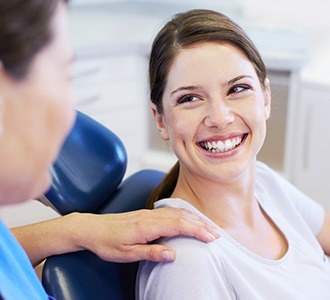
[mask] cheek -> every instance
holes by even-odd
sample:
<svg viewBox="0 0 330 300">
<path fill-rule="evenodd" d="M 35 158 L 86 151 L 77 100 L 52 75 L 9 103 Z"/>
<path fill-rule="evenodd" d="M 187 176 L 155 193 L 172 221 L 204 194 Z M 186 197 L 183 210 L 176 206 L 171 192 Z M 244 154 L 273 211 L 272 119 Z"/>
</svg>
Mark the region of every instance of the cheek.
<svg viewBox="0 0 330 300">
<path fill-rule="evenodd" d="M 266 136 L 266 123 L 265 112 L 264 108 L 259 106 L 255 108 L 255 111 L 253 119 L 251 122 L 253 124 L 254 128 L 254 135 L 257 136 L 258 140 L 260 144 L 259 148 L 261 148 Z"/>
<path fill-rule="evenodd" d="M 266 118 L 265 117 L 265 107 L 258 101 L 254 101 L 253 105 L 252 103 L 251 103 L 241 110 L 241 113 L 245 113 L 246 119 L 251 124 L 256 124 L 253 126 L 260 126 L 260 124 L 265 122 Z"/>
<path fill-rule="evenodd" d="M 75 103 L 73 99 L 72 93 L 71 86 L 67 85 L 67 86 L 62 94 L 61 104 L 60 111 L 65 118 L 66 122 L 66 130 L 70 130 L 68 129 L 71 128 L 75 119 L 76 113 L 74 109 Z"/>
<path fill-rule="evenodd" d="M 188 111 L 178 112 L 174 114 L 168 119 L 167 128 L 172 145 L 176 145 L 184 143 L 185 144 L 191 141 L 193 141 L 196 134 L 198 130 L 200 122 L 197 115 Z"/>
<path fill-rule="evenodd" d="M 71 87 L 69 83 L 63 80 L 57 85 L 57 89 L 48 92 L 52 97 L 51 103 L 52 111 L 50 112 L 53 116 L 53 126 L 56 127 L 62 128 L 61 131 L 67 132 L 71 127 L 73 123 L 75 114 L 74 109 L 74 100 L 73 102 Z"/>
</svg>

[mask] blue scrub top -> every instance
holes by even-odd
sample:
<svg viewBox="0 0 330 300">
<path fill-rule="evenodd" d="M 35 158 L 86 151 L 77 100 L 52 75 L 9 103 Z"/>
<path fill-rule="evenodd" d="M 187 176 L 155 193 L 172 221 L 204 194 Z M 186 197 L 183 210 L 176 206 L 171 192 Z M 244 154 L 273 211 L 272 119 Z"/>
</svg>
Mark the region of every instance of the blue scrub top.
<svg viewBox="0 0 330 300">
<path fill-rule="evenodd" d="M 55 299 L 48 296 L 44 290 L 25 252 L 6 226 L 0 220 L 0 299 L 9 300 L 25 299 L 44 300 Z"/>
</svg>

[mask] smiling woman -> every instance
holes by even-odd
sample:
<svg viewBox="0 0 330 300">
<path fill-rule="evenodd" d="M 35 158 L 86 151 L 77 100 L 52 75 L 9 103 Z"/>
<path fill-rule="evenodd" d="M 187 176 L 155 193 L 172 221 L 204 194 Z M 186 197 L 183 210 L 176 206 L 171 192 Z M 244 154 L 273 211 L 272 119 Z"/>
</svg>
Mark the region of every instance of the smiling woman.
<svg viewBox="0 0 330 300">
<path fill-rule="evenodd" d="M 183 14 L 178 14 L 175 19 L 162 28 L 154 41 L 150 58 L 149 70 L 150 88 L 150 97 L 153 104 L 152 108 L 162 139 L 169 139 L 162 123 L 163 113 L 165 104 L 163 100 L 165 88 L 171 89 L 170 94 L 173 103 L 175 103 L 175 95 L 179 98 L 176 103 L 186 102 L 193 99 L 203 99 L 203 95 L 197 95 L 196 89 L 202 89 L 196 77 L 203 69 L 203 81 L 208 82 L 211 77 L 217 80 L 219 71 L 224 73 L 224 67 L 221 62 L 227 59 L 223 54 L 222 60 L 218 61 L 217 52 L 212 51 L 222 46 L 226 51 L 228 56 L 234 46 L 237 53 L 233 53 L 231 58 L 242 57 L 245 65 L 253 75 L 246 74 L 243 67 L 242 74 L 232 71 L 233 77 L 228 74 L 223 74 L 220 82 L 214 82 L 222 85 L 222 92 L 228 92 L 227 99 L 243 98 L 248 92 L 251 94 L 253 87 L 250 82 L 262 88 L 266 98 L 265 107 L 270 113 L 270 95 L 269 84 L 264 63 L 254 44 L 240 27 L 225 16 L 204 10 Z M 153 202 L 171 195 L 176 185 L 179 172 L 179 164 L 176 164 L 165 179 L 150 198 L 148 207 L 153 208 Z M 166 85 L 172 74 L 181 80 L 173 88 Z M 226 142 L 223 138 L 205 142 L 218 143 L 221 150 L 222 146 Z M 189 60 L 190 53 L 194 54 L 199 63 L 195 65 L 195 60 Z M 209 107 L 212 113 L 210 117 L 222 107 Z M 244 139 L 246 135 L 236 136 L 236 140 Z M 209 62 L 205 57 L 206 53 L 212 55 Z M 232 66 L 228 61 L 225 67 L 231 70 Z M 168 72 L 172 66 L 177 67 L 174 72 Z M 210 45 L 208 47 L 198 47 L 202 44 Z M 195 86 L 189 83 L 196 81 Z M 227 138 L 227 146 L 231 140 Z M 183 58 L 178 60 L 178 55 Z M 217 67 L 212 67 L 215 62 Z M 211 122 L 208 117 L 206 122 Z M 189 77 L 181 76 L 189 74 Z M 210 106 L 211 102 L 205 104 Z"/>
<path fill-rule="evenodd" d="M 221 177 L 230 181 L 227 171 L 235 169 L 239 172 L 244 169 L 256 155 L 260 149 L 265 137 L 265 120 L 269 117 L 270 105 L 269 89 L 268 82 L 263 83 L 268 89 L 264 91 L 253 66 L 244 54 L 235 47 L 227 43 L 204 43 L 182 49 L 172 64 L 164 91 L 162 105 L 163 113 L 159 114 L 155 105 L 153 107 L 155 118 L 163 139 L 169 139 L 175 153 L 179 159 L 181 174 L 194 172 L 194 180 L 202 181 L 203 176 Z M 234 173 L 230 176 L 238 176 L 239 174 Z M 191 72 L 192 68 L 199 72 Z M 184 178 L 179 176 L 179 182 Z M 211 149 L 204 145 L 211 145 Z M 214 173 L 209 172 L 214 168 Z"/>
<path fill-rule="evenodd" d="M 320 206 L 299 191 L 264 164 L 257 162 L 256 157 L 264 142 L 266 134 L 266 122 L 270 115 L 271 94 L 265 68 L 257 49 L 239 26 L 222 14 L 207 10 L 194 10 L 179 14 L 166 24 L 156 37 L 152 49 L 149 68 L 153 118 L 163 140 L 169 140 L 179 161 L 151 197 L 149 205 L 158 208 L 166 206 L 185 208 L 207 218 L 217 226 L 222 238 L 209 244 L 204 244 L 194 239 L 182 237 L 161 240 L 160 243 L 173 247 L 178 255 L 173 263 L 167 265 L 145 262 L 140 265 L 137 295 L 140 299 L 327 299 L 330 292 L 330 267 L 324 259 L 324 251 L 329 251 L 329 238 L 324 239 L 324 233 L 329 231 L 328 217 Z"/>
</svg>

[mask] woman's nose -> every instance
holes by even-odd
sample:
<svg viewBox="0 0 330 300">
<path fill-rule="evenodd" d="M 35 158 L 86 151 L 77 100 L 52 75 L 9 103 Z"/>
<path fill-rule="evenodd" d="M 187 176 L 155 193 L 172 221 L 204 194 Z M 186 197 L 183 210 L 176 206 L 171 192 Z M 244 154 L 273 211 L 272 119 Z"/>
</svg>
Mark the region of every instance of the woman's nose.
<svg viewBox="0 0 330 300">
<path fill-rule="evenodd" d="M 225 103 L 221 102 L 218 102 L 212 105 L 209 105 L 208 111 L 206 115 L 205 120 L 204 122 L 207 127 L 216 127 L 221 128 L 226 127 L 226 126 L 234 121 L 234 115 L 231 108 Z"/>
</svg>

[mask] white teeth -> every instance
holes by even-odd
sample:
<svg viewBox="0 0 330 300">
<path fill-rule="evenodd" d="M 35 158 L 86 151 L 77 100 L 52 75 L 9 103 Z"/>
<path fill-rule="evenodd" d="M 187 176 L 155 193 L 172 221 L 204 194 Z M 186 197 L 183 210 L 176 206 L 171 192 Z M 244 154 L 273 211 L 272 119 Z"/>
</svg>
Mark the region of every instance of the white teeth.
<svg viewBox="0 0 330 300">
<path fill-rule="evenodd" d="M 229 151 L 233 149 L 238 145 L 240 144 L 242 140 L 242 136 L 238 137 L 237 137 L 230 139 L 228 139 L 224 141 L 220 141 L 204 142 L 200 144 L 203 148 L 213 153 L 221 153 Z"/>
<path fill-rule="evenodd" d="M 228 150 L 233 148 L 234 147 L 234 143 L 230 140 L 226 140 L 225 143 L 225 151 L 229 151 Z"/>
<path fill-rule="evenodd" d="M 225 145 L 222 141 L 218 141 L 217 146 L 217 147 L 219 150 L 219 152 L 223 152 L 225 149 Z"/>
</svg>

